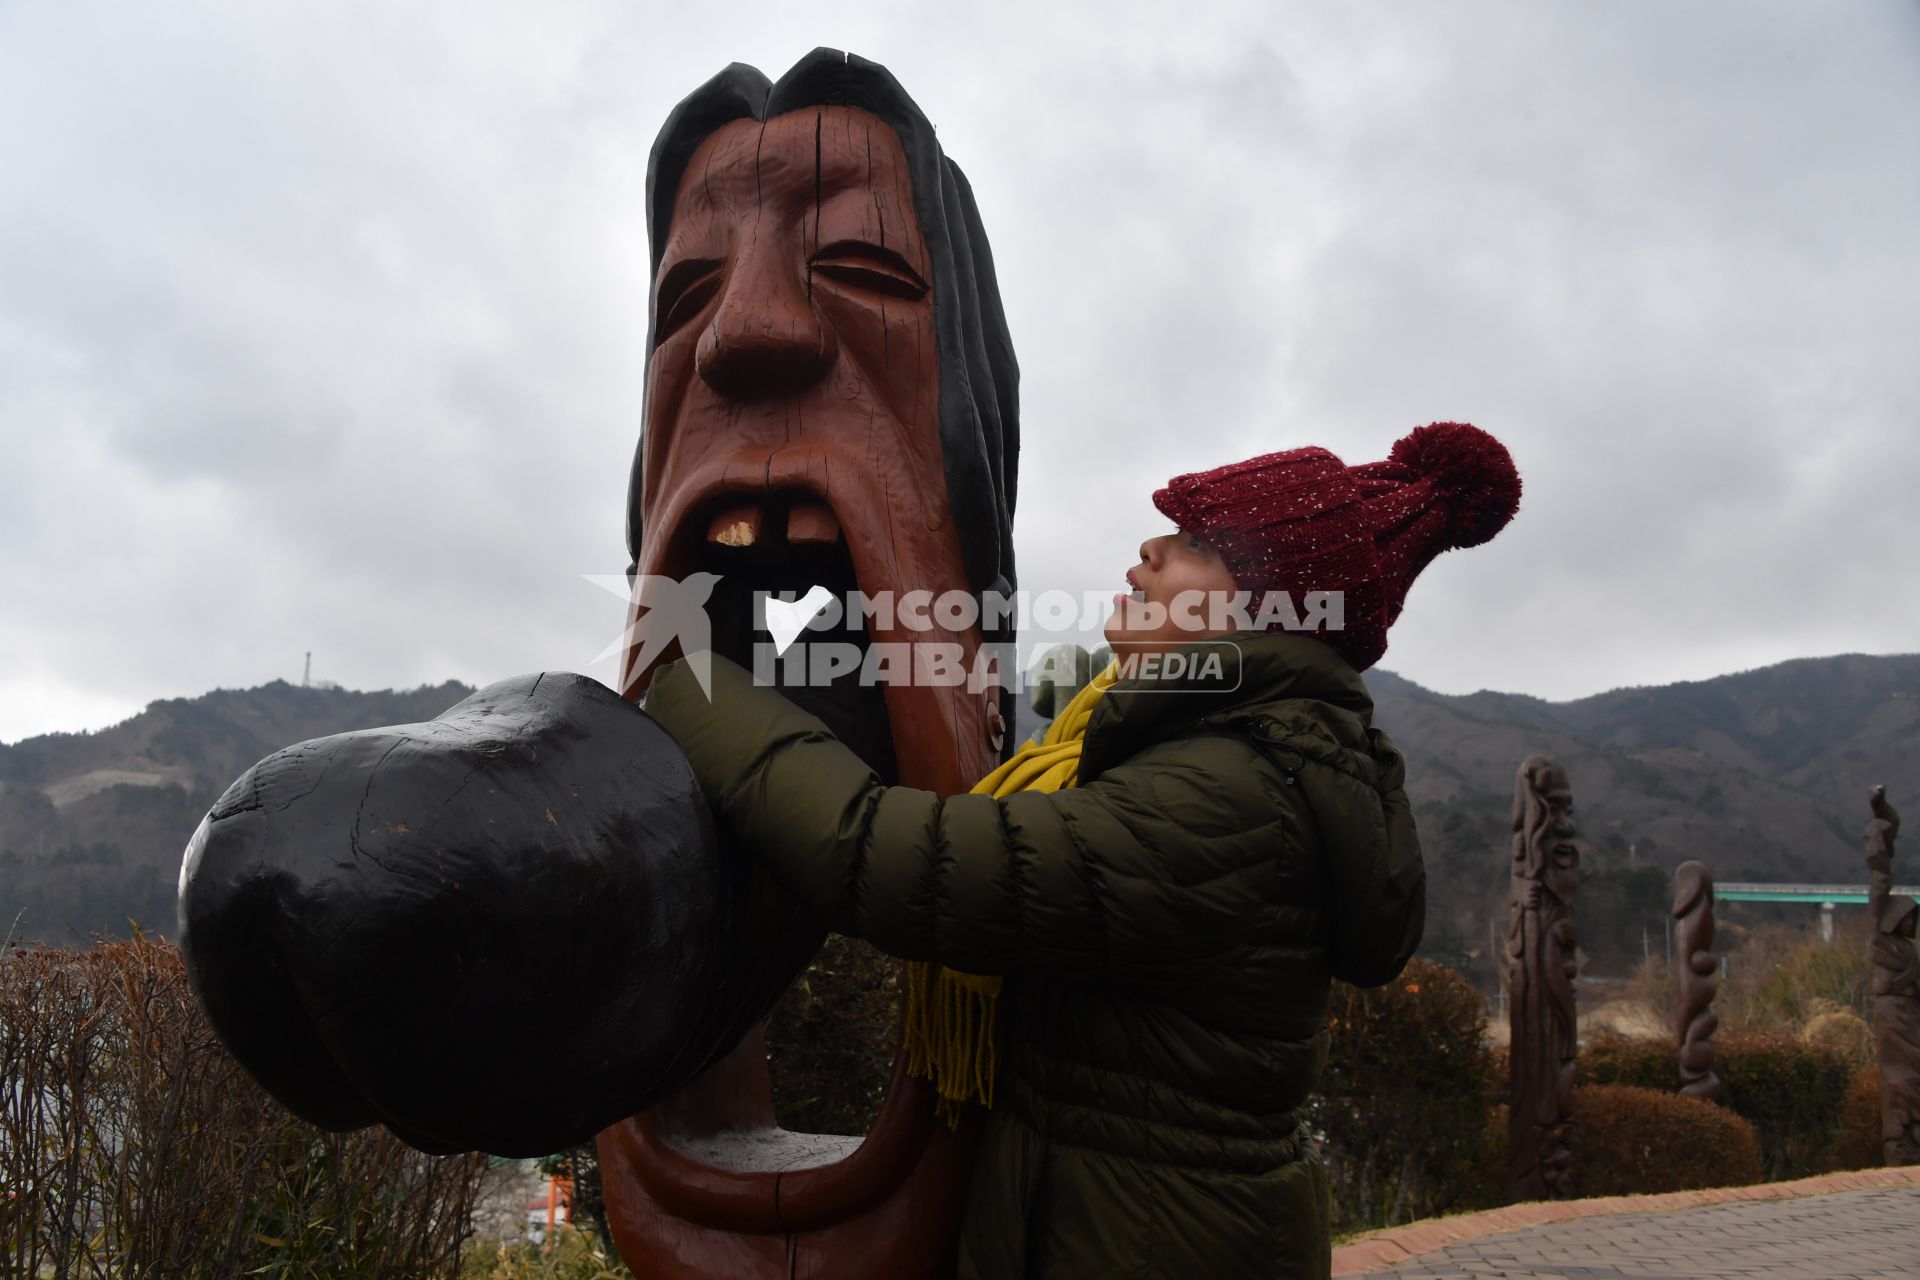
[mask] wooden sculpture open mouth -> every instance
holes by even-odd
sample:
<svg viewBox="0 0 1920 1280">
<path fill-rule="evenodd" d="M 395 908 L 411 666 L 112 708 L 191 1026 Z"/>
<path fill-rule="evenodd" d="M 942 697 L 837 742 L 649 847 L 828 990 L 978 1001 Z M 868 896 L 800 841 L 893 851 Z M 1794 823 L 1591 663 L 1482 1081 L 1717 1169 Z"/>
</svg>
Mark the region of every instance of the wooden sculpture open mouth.
<svg viewBox="0 0 1920 1280">
<path fill-rule="evenodd" d="M 662 568 L 681 582 L 700 572 L 716 576 L 707 604 L 713 651 L 773 681 L 797 705 L 817 716 L 889 786 L 900 779 L 884 686 L 861 681 L 858 667 L 828 677 L 806 651 L 816 646 L 866 653 L 871 642 L 860 609 L 844 607 L 861 585 L 837 516 L 820 495 L 801 489 L 715 492 L 690 509 L 670 539 Z M 694 1081 L 656 1112 L 664 1122 L 657 1132 L 687 1156 L 714 1168 L 743 1173 L 795 1170 L 839 1162 L 859 1147 L 860 1137 L 802 1134 L 759 1123 L 742 1098 L 709 1097 L 724 1091 L 759 1092 L 755 1062 L 722 1065 Z M 755 1023 L 765 1015 L 821 941 L 818 927 L 758 878 L 741 960 L 753 958 L 749 1005 Z M 785 652 L 778 651 L 765 621 L 767 599 L 796 600 L 823 586 L 839 603 L 837 624 L 809 626 Z M 758 1030 L 751 1030 L 740 1052 L 758 1059 L 765 1052 Z"/>
<path fill-rule="evenodd" d="M 671 564 L 676 578 L 703 571 L 717 576 L 707 607 L 714 651 L 772 678 L 793 701 L 819 718 L 890 785 L 900 777 L 891 734 L 886 692 L 879 682 L 862 680 L 860 667 L 808 659 L 808 651 L 866 655 L 871 642 L 861 609 L 845 607 L 861 586 L 837 517 L 825 501 L 802 489 L 749 494 L 717 493 L 675 533 Z M 799 637 L 795 652 L 777 654 L 762 615 L 766 598 L 799 599 L 818 586 L 827 589 L 838 605 Z"/>
<path fill-rule="evenodd" d="M 737 423 L 737 439 L 694 446 L 666 437 L 645 487 L 652 498 L 638 515 L 636 633 L 621 686 L 627 697 L 642 697 L 655 665 L 680 653 L 646 651 L 649 581 L 659 578 L 683 585 L 704 573 L 711 648 L 755 671 L 823 720 L 883 781 L 943 794 L 962 793 L 997 763 L 1004 731 L 1002 691 L 890 672 L 882 682 L 841 654 L 837 675 L 769 660 L 772 643 L 755 595 L 826 587 L 842 608 L 799 636 L 798 645 L 916 654 L 935 644 L 971 673 L 985 639 L 977 618 L 963 624 L 898 608 L 871 616 L 844 607 L 852 590 L 903 605 L 907 591 L 973 593 L 935 452 L 907 471 L 865 429 L 783 438 Z M 865 1136 L 798 1135 L 776 1124 L 762 1023 L 827 938 L 821 925 L 739 848 L 721 848 L 747 878 L 746 900 L 722 961 L 708 1068 L 654 1107 L 603 1132 L 599 1145 L 615 1236 L 643 1254 L 661 1213 L 716 1242 L 730 1236 L 782 1237 L 903 1211 L 940 1218 L 958 1205 L 971 1126 L 955 1134 L 934 1118 L 931 1085 L 906 1073 L 901 1055 Z M 831 420 L 829 413 L 807 413 L 810 429 Z"/>
</svg>

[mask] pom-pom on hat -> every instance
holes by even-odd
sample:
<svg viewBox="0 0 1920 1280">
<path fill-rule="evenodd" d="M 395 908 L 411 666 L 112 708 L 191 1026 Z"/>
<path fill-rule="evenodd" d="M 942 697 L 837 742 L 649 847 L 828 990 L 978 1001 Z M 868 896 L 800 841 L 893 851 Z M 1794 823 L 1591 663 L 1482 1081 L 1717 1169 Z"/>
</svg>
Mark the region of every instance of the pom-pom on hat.
<svg viewBox="0 0 1920 1280">
<path fill-rule="evenodd" d="M 1385 461 L 1350 468 L 1325 448 L 1306 447 L 1265 455 L 1236 464 L 1176 477 L 1152 496 L 1156 506 L 1185 531 L 1202 535 L 1216 548 L 1241 589 L 1251 592 L 1255 607 L 1269 590 L 1287 591 L 1298 609 L 1309 592 L 1342 592 L 1342 629 L 1315 632 L 1362 671 L 1379 661 L 1413 580 L 1441 551 L 1486 543 L 1510 521 L 1518 508 L 1522 484 L 1504 445 L 1470 424 L 1442 422 L 1418 428 L 1396 443 Z"/>
</svg>

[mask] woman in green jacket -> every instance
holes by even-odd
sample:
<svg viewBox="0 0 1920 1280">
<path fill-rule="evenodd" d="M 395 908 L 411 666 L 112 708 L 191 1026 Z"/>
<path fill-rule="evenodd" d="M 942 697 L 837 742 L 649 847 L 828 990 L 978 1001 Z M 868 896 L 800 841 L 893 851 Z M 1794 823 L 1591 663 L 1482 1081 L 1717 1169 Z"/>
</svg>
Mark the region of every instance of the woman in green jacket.
<svg viewBox="0 0 1920 1280">
<path fill-rule="evenodd" d="M 1106 630 L 1118 662 L 1061 716 L 1052 732 L 965 797 L 887 786 L 813 717 L 716 656 L 709 699 L 682 663 L 657 671 L 645 707 L 685 748 L 722 828 L 831 928 L 916 963 L 915 997 L 955 980 L 998 994 L 988 1031 L 996 1051 L 981 1093 L 992 1105 L 972 1173 L 961 1240 L 961 1277 L 1319 1277 L 1330 1270 L 1328 1183 L 1305 1124 L 1306 1104 L 1327 1060 L 1330 981 L 1380 985 L 1399 973 L 1422 934 L 1424 875 L 1398 752 L 1376 727 L 1360 672 L 1378 659 L 1412 580 L 1439 551 L 1486 542 L 1517 510 L 1520 483 L 1504 447 L 1470 425 L 1443 423 L 1415 430 L 1381 463 L 1349 468 L 1322 448 L 1297 449 L 1175 479 L 1153 498 L 1180 531 L 1147 540 Z M 1207 609 L 1244 591 L 1245 613 Z M 1177 689 L 1159 675 L 1185 666 Z"/>
</svg>

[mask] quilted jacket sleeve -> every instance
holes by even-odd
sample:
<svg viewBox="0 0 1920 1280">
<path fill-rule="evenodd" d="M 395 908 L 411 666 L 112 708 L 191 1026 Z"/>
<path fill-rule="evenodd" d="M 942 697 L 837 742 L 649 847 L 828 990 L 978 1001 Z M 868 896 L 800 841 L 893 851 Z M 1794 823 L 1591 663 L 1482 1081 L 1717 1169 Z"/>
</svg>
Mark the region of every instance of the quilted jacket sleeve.
<svg viewBox="0 0 1920 1280">
<path fill-rule="evenodd" d="M 726 835 L 741 845 L 836 932 L 865 938 L 884 952 L 976 973 L 1044 972 L 1067 979 L 1168 978 L 1197 973 L 1233 952 L 1272 902 L 1276 838 L 1292 821 L 1285 789 L 1252 776 L 1264 767 L 1254 751 L 1225 739 L 1184 740 L 1147 751 L 1088 786 L 1049 794 L 941 797 L 919 789 L 883 786 L 871 770 L 812 717 L 723 658 L 713 659 L 711 704 L 683 662 L 659 669 L 645 707 L 685 749 Z"/>
</svg>

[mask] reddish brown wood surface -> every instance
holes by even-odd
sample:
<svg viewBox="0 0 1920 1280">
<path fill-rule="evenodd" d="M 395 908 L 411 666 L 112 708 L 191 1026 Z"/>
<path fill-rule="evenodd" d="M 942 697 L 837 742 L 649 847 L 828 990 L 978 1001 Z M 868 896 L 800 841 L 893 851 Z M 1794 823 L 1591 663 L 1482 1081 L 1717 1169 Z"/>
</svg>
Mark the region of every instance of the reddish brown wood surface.
<svg viewBox="0 0 1920 1280">
<path fill-rule="evenodd" d="M 1712 1005 L 1716 991 L 1717 959 L 1713 952 L 1715 925 L 1713 879 L 1704 863 L 1688 860 L 1675 870 L 1672 913 L 1678 994 L 1677 1025 L 1681 1092 L 1706 1101 L 1716 1100 L 1720 1083 L 1713 1071 L 1714 1049 L 1712 1037 L 1719 1021 Z"/>
<path fill-rule="evenodd" d="M 895 1076 L 873 1130 L 852 1155 L 836 1164 L 781 1173 L 733 1173 L 706 1165 L 675 1148 L 656 1109 L 603 1133 L 599 1143 L 608 1212 L 622 1253 L 638 1274 L 669 1279 L 716 1276 L 900 1277 L 904 1280 L 950 1276 L 970 1150 L 979 1116 L 971 1112 L 956 1132 L 933 1118 L 931 1089 L 896 1066 Z"/>
<path fill-rule="evenodd" d="M 715 518 L 745 502 L 815 498 L 832 509 L 864 591 L 965 588 L 961 550 L 950 521 L 938 426 L 938 375 L 930 262 L 914 216 L 905 155 L 891 129 L 863 111 L 827 106 L 760 123 L 736 120 L 707 139 L 688 167 L 661 268 L 660 332 L 647 391 L 640 575 L 682 576 Z M 964 791 L 997 762 L 983 693 L 958 686 L 893 683 L 885 691 L 902 783 L 950 794 Z M 969 665 L 982 640 L 980 628 L 907 630 L 898 617 L 871 632 L 873 642 L 956 643 Z M 637 697 L 651 672 L 628 670 L 622 690 Z M 635 601 L 634 633 L 644 634 L 644 614 Z"/>
<path fill-rule="evenodd" d="M 1899 815 L 1886 799 L 1883 787 L 1875 786 L 1869 795 L 1873 817 L 1866 829 L 1866 858 L 1870 874 L 1869 905 L 1875 935 L 1872 943 L 1875 1041 L 1882 1086 L 1882 1127 L 1884 1163 L 1891 1166 L 1920 1164 L 1920 950 L 1916 949 L 1915 934 L 1920 912 L 1911 896 L 1893 894 L 1892 860 L 1900 825 Z"/>
<path fill-rule="evenodd" d="M 1564 1198 L 1572 1194 L 1571 1135 L 1577 1028 L 1573 980 L 1577 972 L 1574 906 L 1582 848 L 1571 818 L 1572 798 L 1565 772 L 1549 758 L 1529 757 L 1518 771 L 1512 823 L 1511 910 L 1508 943 L 1510 1070 L 1509 1189 L 1513 1201 Z"/>
<path fill-rule="evenodd" d="M 862 590 L 965 589 L 967 582 L 942 467 L 932 265 L 915 216 L 906 155 L 890 128 L 859 109 L 827 107 L 721 126 L 696 152 L 682 181 L 657 280 L 656 347 L 647 388 L 639 575 L 683 576 L 709 540 L 735 547 L 778 536 L 815 546 L 843 538 Z M 623 1257 L 648 1280 L 682 1277 L 937 1277 L 951 1274 L 974 1120 L 954 1132 L 933 1120 L 931 1088 L 898 1070 L 872 1130 L 854 1154 L 832 1165 L 784 1173 L 719 1170 L 679 1151 L 665 1134 L 771 1125 L 764 1050 L 756 1036 L 664 1105 L 603 1133 L 599 1141 L 608 1212 Z M 995 698 L 975 689 L 894 683 L 884 690 L 900 782 L 949 794 L 964 791 L 996 763 L 1004 733 Z M 763 882 L 741 968 L 784 986 L 809 946 L 807 929 Z M 956 643 L 970 664 L 982 631 L 873 626 L 872 642 Z M 639 697 L 652 673 L 634 668 L 647 611 L 636 598 L 623 692 Z M 785 510 L 783 526 L 764 516 Z"/>
</svg>

